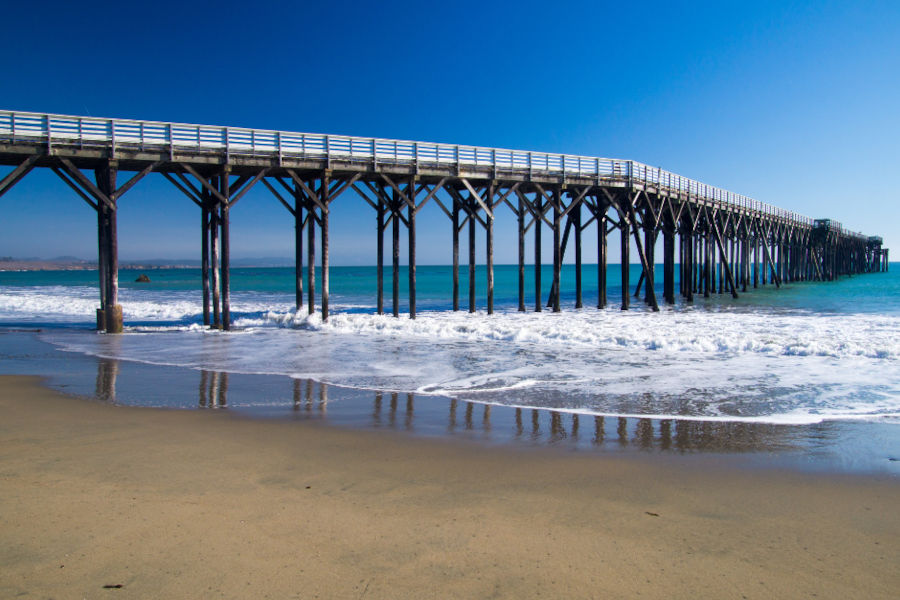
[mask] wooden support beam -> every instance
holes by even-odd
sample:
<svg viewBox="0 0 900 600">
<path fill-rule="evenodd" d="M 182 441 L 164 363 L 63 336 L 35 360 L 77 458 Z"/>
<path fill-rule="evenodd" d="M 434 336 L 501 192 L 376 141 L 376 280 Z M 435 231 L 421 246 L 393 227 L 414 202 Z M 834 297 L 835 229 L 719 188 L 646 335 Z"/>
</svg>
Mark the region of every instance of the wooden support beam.
<svg viewBox="0 0 900 600">
<path fill-rule="evenodd" d="M 96 211 L 98 208 L 98 204 L 93 200 L 76 184 L 70 179 L 68 175 L 57 166 L 50 167 L 54 173 L 72 189 L 90 206 Z"/>
<path fill-rule="evenodd" d="M 460 200 L 455 196 L 453 196 L 452 219 L 453 230 L 452 237 L 453 252 L 452 259 L 453 268 L 452 269 L 452 283 L 453 311 L 458 311 L 460 303 L 459 298 L 459 239 L 460 225 L 459 221 L 460 205 Z"/>
<path fill-rule="evenodd" d="M 221 311 L 220 276 L 219 245 L 220 219 L 219 203 L 215 201 L 212 195 L 205 186 L 203 192 L 205 206 L 209 206 L 210 216 L 209 228 L 210 238 L 209 242 L 210 254 L 211 278 L 210 282 L 212 293 L 213 319 L 212 328 L 222 328 Z M 213 178 L 213 183 L 217 183 L 217 178 Z"/>
<path fill-rule="evenodd" d="M 213 197 L 218 203 L 223 203 L 228 204 L 228 197 L 227 188 L 221 188 L 227 191 L 224 193 L 211 184 L 207 179 L 207 178 L 199 174 L 190 164 L 184 163 L 178 163 L 181 167 L 193 176 Z"/>
<path fill-rule="evenodd" d="M 221 233 L 221 254 L 220 258 L 222 275 L 221 276 L 222 324 L 223 330 L 227 331 L 231 329 L 230 299 L 230 203 L 229 180 L 229 171 L 227 166 L 219 177 L 220 194 L 225 200 L 218 205 L 222 216 L 220 221 Z"/>
<path fill-rule="evenodd" d="M 477 209 L 476 198 L 472 197 L 468 201 L 467 211 L 470 216 L 468 232 L 469 250 L 469 277 L 468 281 L 469 287 L 469 312 L 474 313 L 476 309 L 476 265 L 475 218 Z"/>
<path fill-rule="evenodd" d="M 204 204 L 201 208 L 201 279 L 203 310 L 203 326 L 210 326 L 210 293 L 209 268 L 209 209 Z"/>
<path fill-rule="evenodd" d="M 322 307 L 322 320 L 327 322 L 329 315 L 330 283 L 330 258 L 329 235 L 329 216 L 330 214 L 329 205 L 332 199 L 330 196 L 330 181 L 327 172 L 322 175 L 320 187 L 320 202 L 324 207 L 321 211 L 320 220 L 322 257 L 321 259 L 322 281 L 321 301 Z"/>
<path fill-rule="evenodd" d="M 161 160 L 148 165 L 143 169 L 132 177 L 124 184 L 112 193 L 109 195 L 111 200 L 115 201 L 121 197 L 148 174 L 162 164 Z"/>
<path fill-rule="evenodd" d="M 525 312 L 525 295 L 524 291 L 525 285 L 525 210 L 524 203 L 520 194 L 516 211 L 518 232 L 518 312 Z"/>
<path fill-rule="evenodd" d="M 654 312 L 659 311 L 653 283 L 653 273 L 652 266 L 648 264 L 647 258 L 641 244 L 640 236 L 637 228 L 633 228 L 633 232 L 642 266 L 647 282 L 648 297 L 650 306 Z M 636 215 L 633 203 L 629 202 L 629 210 L 632 221 L 636 223 Z"/>
<path fill-rule="evenodd" d="M 382 315 L 384 312 L 384 283 L 383 279 L 384 243 L 385 217 L 385 201 L 383 188 L 380 188 L 376 196 L 377 208 L 377 251 L 377 291 L 376 296 L 377 314 Z"/>
<path fill-rule="evenodd" d="M 738 298 L 737 290 L 731 266 L 728 261 L 726 252 L 717 223 L 713 219 L 713 231 L 716 243 L 718 247 L 722 264 L 724 268 L 728 281 L 731 293 L 733 298 Z"/>
<path fill-rule="evenodd" d="M 308 314 L 312 316 L 315 311 L 316 282 L 315 267 L 315 241 L 316 237 L 315 232 L 315 224 L 318 219 L 316 212 L 322 208 L 321 203 L 318 202 L 318 195 L 301 179 L 294 172 L 288 171 L 295 183 L 303 190 L 307 204 L 306 208 L 308 212 L 307 223 L 307 294 Z"/>
<path fill-rule="evenodd" d="M 3 195 L 16 184 L 33 169 L 36 163 L 41 157 L 40 155 L 34 155 L 27 158 L 15 168 L 0 181 L 0 196 Z"/>
<path fill-rule="evenodd" d="M 415 177 L 412 177 L 408 185 L 408 193 L 412 202 L 407 206 L 408 244 L 408 268 L 409 290 L 409 310 L 411 319 L 416 319 L 416 230 L 415 219 L 417 211 L 415 183 Z"/>
<path fill-rule="evenodd" d="M 400 252 L 399 231 L 400 223 L 398 214 L 401 209 L 400 205 L 403 194 L 396 185 L 391 185 L 392 189 L 391 196 L 392 197 L 391 208 L 394 217 L 392 225 L 392 314 L 396 319 L 399 315 L 399 262 Z M 386 180 L 391 183 L 389 179 L 385 177 Z"/>
<path fill-rule="evenodd" d="M 106 229 L 102 238 L 102 246 L 101 253 L 104 266 L 100 276 L 105 278 L 105 285 L 101 285 L 106 297 L 102 303 L 105 323 L 104 330 L 108 333 L 119 333 L 123 331 L 122 309 L 118 302 L 118 255 L 117 232 L 117 217 L 116 202 L 111 197 L 116 187 L 117 168 L 114 161 L 108 161 L 105 165 L 96 169 L 95 174 L 98 192 L 108 199 L 108 204 L 98 205 L 101 227 Z"/>
<path fill-rule="evenodd" d="M 554 243 L 553 252 L 554 261 L 553 266 L 553 282 L 551 290 L 552 298 L 552 312 L 560 312 L 561 263 L 562 262 L 561 249 L 561 220 L 562 216 L 561 186 L 556 185 L 553 191 L 553 231 L 554 235 L 553 242 Z"/>
<path fill-rule="evenodd" d="M 492 315 L 494 311 L 494 292 L 493 251 L 493 233 L 494 218 L 493 211 L 489 211 L 486 215 L 485 219 L 486 223 L 486 255 L 487 299 L 487 311 L 488 315 Z M 494 183 L 489 183 L 487 190 L 487 203 L 493 208 L 493 200 L 495 192 Z"/>
<path fill-rule="evenodd" d="M 663 251 L 664 255 L 663 276 L 663 283 L 664 301 L 669 304 L 675 304 L 674 278 L 675 274 L 675 231 L 674 226 L 664 228 L 663 235 Z"/>
<path fill-rule="evenodd" d="M 229 188 L 229 207 L 233 207 L 241 198 L 261 180 L 262 180 L 269 171 L 269 169 L 262 169 L 247 183 L 240 190 L 236 195 L 231 195 L 231 192 Z"/>
<path fill-rule="evenodd" d="M 285 207 L 292 216 L 296 216 L 296 212 L 295 208 L 291 206 L 278 191 L 275 187 L 270 184 L 264 177 L 261 181 L 284 207 Z"/>
<path fill-rule="evenodd" d="M 538 218 L 538 214 L 542 215 L 544 210 L 543 206 L 544 196 L 538 185 L 537 187 L 540 193 L 536 196 L 532 212 L 535 216 L 534 245 L 534 274 L 535 296 L 535 312 L 542 312 L 541 275 L 542 259 L 541 246 L 541 224 L 542 218 Z"/>
<path fill-rule="evenodd" d="M 582 230 L 581 219 L 582 221 L 581 199 L 579 199 L 571 213 L 571 218 L 570 222 L 573 224 L 575 235 L 574 239 L 575 245 L 575 292 L 576 296 L 575 303 L 575 308 L 580 310 L 583 306 L 582 297 L 582 242 L 581 238 Z"/>
<path fill-rule="evenodd" d="M 597 274 L 598 284 L 598 309 L 604 309 L 607 305 L 607 267 L 608 257 L 607 234 L 607 226 L 604 208 L 604 216 L 599 216 L 599 209 L 596 223 L 597 233 L 598 255 L 598 270 Z"/>
<path fill-rule="evenodd" d="M 106 205 L 110 210 L 115 210 L 115 204 L 111 198 L 93 183 L 67 158 L 61 157 L 57 159 L 59 163 L 69 176 L 85 191 L 95 199 L 98 205 L 102 203 Z"/>
<path fill-rule="evenodd" d="M 628 310 L 630 301 L 629 277 L 630 275 L 630 240 L 629 242 L 631 224 L 628 217 L 623 210 L 619 207 L 620 239 L 621 271 L 621 278 L 622 300 L 621 310 Z"/>
</svg>

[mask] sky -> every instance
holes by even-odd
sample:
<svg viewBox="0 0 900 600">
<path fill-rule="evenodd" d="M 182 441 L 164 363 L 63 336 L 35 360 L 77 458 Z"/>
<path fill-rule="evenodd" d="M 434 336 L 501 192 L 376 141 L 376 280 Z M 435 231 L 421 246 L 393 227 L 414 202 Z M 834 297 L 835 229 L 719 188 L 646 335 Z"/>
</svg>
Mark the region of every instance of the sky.
<svg viewBox="0 0 900 600">
<path fill-rule="evenodd" d="M 637 160 L 815 218 L 830 217 L 854 230 L 883 236 L 887 247 L 900 245 L 900 4 L 896 2 L 513 2 L 228 2 L 162 2 L 153 3 L 53 2 L 11 3 L 3 7 L 4 33 L 0 40 L 0 109 L 247 127 L 453 143 Z M 96 214 L 50 171 L 36 169 L 0 199 L 0 256 L 49 258 L 63 255 L 96 258 Z M 150 175 L 119 201 L 119 260 L 199 258 L 199 209 L 159 175 Z M 232 251 L 234 259 L 293 256 L 293 219 L 260 184 L 232 211 Z M 332 264 L 375 264 L 375 212 L 349 191 L 334 203 L 331 221 Z M 447 264 L 451 259 L 449 219 L 434 205 L 418 214 L 418 264 Z M 496 263 L 516 262 L 515 218 L 499 212 L 494 246 Z M 610 261 L 618 261 L 617 242 L 610 240 Z M 584 260 L 597 256 L 588 243 Z"/>
</svg>

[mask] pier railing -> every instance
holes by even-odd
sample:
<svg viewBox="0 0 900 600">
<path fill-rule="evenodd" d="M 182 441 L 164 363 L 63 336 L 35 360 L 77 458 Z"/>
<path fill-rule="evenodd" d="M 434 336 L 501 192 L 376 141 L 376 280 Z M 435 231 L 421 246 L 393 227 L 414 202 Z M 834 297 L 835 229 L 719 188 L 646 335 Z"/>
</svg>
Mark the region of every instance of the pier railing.
<svg viewBox="0 0 900 600">
<path fill-rule="evenodd" d="M 635 161 L 550 153 L 399 140 L 174 123 L 74 116 L 26 112 L 0 111 L 0 139 L 44 143 L 51 149 L 54 145 L 110 148 L 114 156 L 116 148 L 162 150 L 173 156 L 178 153 L 223 153 L 227 155 L 309 158 L 425 166 L 485 167 L 523 173 L 595 178 L 599 181 L 624 181 L 663 188 L 670 192 L 686 193 L 702 201 L 762 214 L 808 226 L 814 225 L 811 218 Z"/>
</svg>

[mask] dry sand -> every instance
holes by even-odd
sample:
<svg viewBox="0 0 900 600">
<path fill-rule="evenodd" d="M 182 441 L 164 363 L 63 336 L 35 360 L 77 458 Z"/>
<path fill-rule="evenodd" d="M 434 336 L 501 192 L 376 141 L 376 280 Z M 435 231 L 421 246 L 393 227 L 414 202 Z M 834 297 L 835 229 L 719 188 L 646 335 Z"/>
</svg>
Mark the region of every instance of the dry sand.
<svg viewBox="0 0 900 600">
<path fill-rule="evenodd" d="M 242 420 L 224 413 L 113 407 L 50 392 L 28 377 L 0 377 L 0 598 L 714 598 L 897 598 L 900 591 L 900 481 L 891 478 L 828 476 L 770 471 L 726 470 L 727 464 L 692 467 L 673 461 L 614 458 L 546 449 L 491 448 L 445 440 L 426 440 L 379 432 L 345 431 L 316 424 Z"/>
</svg>

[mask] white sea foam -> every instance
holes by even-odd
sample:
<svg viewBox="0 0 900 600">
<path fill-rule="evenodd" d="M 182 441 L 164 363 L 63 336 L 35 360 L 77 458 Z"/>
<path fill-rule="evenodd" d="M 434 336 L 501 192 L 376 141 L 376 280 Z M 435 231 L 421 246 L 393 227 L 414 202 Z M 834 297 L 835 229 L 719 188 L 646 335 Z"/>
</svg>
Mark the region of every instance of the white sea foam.
<svg viewBox="0 0 900 600">
<path fill-rule="evenodd" d="M 122 290 L 121 300 L 131 335 L 107 336 L 51 330 L 46 338 L 68 350 L 144 362 L 248 373 L 282 374 L 351 387 L 452 396 L 473 401 L 608 415 L 676 416 L 680 418 L 787 423 L 808 423 L 831 419 L 895 419 L 900 418 L 900 316 L 872 314 L 823 314 L 762 308 L 753 310 L 689 308 L 663 309 L 662 313 L 591 309 L 540 314 L 503 311 L 494 314 L 436 311 L 419 313 L 416 320 L 376 315 L 339 305 L 326 323 L 318 315 L 294 310 L 284 296 L 236 292 L 231 300 L 236 333 L 224 334 L 201 328 L 198 293 Z M 91 323 L 97 303 L 93 288 L 44 288 L 0 291 L 0 322 Z"/>
</svg>

